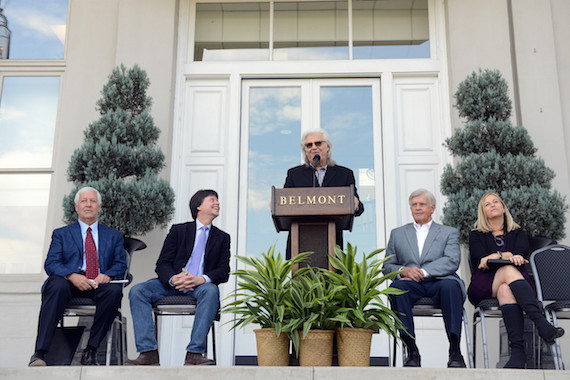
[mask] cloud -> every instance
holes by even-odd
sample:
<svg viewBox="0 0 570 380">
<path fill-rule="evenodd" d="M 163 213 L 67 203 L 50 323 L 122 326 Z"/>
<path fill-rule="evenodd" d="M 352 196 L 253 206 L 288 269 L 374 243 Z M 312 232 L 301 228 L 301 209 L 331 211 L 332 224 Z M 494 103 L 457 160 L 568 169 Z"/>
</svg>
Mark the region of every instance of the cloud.
<svg viewBox="0 0 570 380">
<path fill-rule="evenodd" d="M 276 130 L 287 128 L 292 123 L 300 123 L 301 114 L 300 97 L 300 87 L 293 87 L 255 88 L 250 88 L 250 99 L 249 118 L 250 134 L 254 136 L 259 136 L 273 132 Z"/>
<path fill-rule="evenodd" d="M 14 24 L 13 29 L 20 29 L 21 33 L 41 39 L 50 39 L 55 37 L 62 41 L 65 39 L 65 26 L 66 20 L 48 13 L 47 11 L 31 8 L 22 7 L 14 10 L 9 15 L 9 22 Z"/>
<path fill-rule="evenodd" d="M 42 168 L 51 167 L 52 159 L 52 151 L 51 147 L 47 147 L 38 147 L 33 151 L 10 151 L 0 154 L 0 167 L 7 168 Z"/>
<path fill-rule="evenodd" d="M 270 206 L 271 192 L 269 189 L 259 190 L 255 190 L 250 188 L 248 191 L 248 209 L 259 211 L 262 210 L 268 210 L 269 212 Z"/>
</svg>

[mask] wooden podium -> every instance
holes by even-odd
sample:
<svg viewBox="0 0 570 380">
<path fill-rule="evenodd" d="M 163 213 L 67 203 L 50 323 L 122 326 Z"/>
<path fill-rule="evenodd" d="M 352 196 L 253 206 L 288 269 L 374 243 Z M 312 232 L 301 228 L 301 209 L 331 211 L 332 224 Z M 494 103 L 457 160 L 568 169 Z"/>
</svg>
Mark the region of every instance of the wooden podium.
<svg viewBox="0 0 570 380">
<path fill-rule="evenodd" d="M 314 252 L 307 264 L 311 266 L 333 269 L 328 260 L 328 254 L 334 254 L 337 227 L 342 230 L 352 230 L 354 215 L 354 185 L 348 187 L 283 188 L 279 189 L 272 187 L 271 207 L 273 220 L 277 231 L 290 231 L 291 247 L 291 258 L 302 252 L 312 251 Z"/>
</svg>

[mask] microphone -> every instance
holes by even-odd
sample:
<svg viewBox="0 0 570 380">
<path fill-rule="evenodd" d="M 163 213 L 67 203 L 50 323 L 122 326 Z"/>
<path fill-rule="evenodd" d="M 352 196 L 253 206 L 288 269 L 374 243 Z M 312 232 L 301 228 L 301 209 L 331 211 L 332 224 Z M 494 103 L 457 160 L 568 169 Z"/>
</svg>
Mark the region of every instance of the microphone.
<svg viewBox="0 0 570 380">
<path fill-rule="evenodd" d="M 319 154 L 315 154 L 312 160 L 313 172 L 313 187 L 316 187 L 316 174 L 317 166 L 320 161 L 320 157 L 321 158 Z"/>
<path fill-rule="evenodd" d="M 312 165 L 316 168 L 318 164 L 319 163 L 321 158 L 319 154 L 315 154 L 312 160 Z"/>
</svg>

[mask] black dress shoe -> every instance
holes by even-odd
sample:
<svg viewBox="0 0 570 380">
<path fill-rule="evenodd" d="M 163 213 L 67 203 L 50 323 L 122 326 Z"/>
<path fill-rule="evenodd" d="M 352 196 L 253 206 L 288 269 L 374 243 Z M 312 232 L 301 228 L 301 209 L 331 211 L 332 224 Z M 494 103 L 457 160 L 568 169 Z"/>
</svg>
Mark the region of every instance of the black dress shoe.
<svg viewBox="0 0 570 380">
<path fill-rule="evenodd" d="M 31 358 L 29 364 L 27 365 L 31 367 L 38 366 L 45 366 L 47 365 L 45 361 L 44 355 L 39 353 L 34 353 Z"/>
<path fill-rule="evenodd" d="M 454 352 L 449 354 L 449 359 L 447 365 L 448 368 L 466 368 L 466 365 L 463 356 L 458 352 Z"/>
<path fill-rule="evenodd" d="M 421 367 L 421 358 L 418 351 L 411 351 L 413 352 L 409 352 L 405 362 L 404 362 L 403 366 L 406 367 Z"/>
<path fill-rule="evenodd" d="M 95 366 L 99 365 L 97 361 L 97 353 L 96 349 L 91 348 L 87 347 L 83 352 L 81 359 L 81 365 L 88 366 Z"/>
</svg>

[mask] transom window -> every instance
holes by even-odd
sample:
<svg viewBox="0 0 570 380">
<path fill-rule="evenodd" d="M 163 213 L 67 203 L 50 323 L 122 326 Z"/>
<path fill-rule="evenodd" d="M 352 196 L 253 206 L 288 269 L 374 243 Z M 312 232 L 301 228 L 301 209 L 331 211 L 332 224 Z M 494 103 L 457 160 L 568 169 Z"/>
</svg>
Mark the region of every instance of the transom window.
<svg viewBox="0 0 570 380">
<path fill-rule="evenodd" d="M 429 58 L 429 29 L 427 0 L 344 0 L 340 1 L 318 1 L 219 3 L 197 3 L 196 8 L 196 20 L 194 61 L 323 60 L 372 59 L 397 58 Z"/>
</svg>

